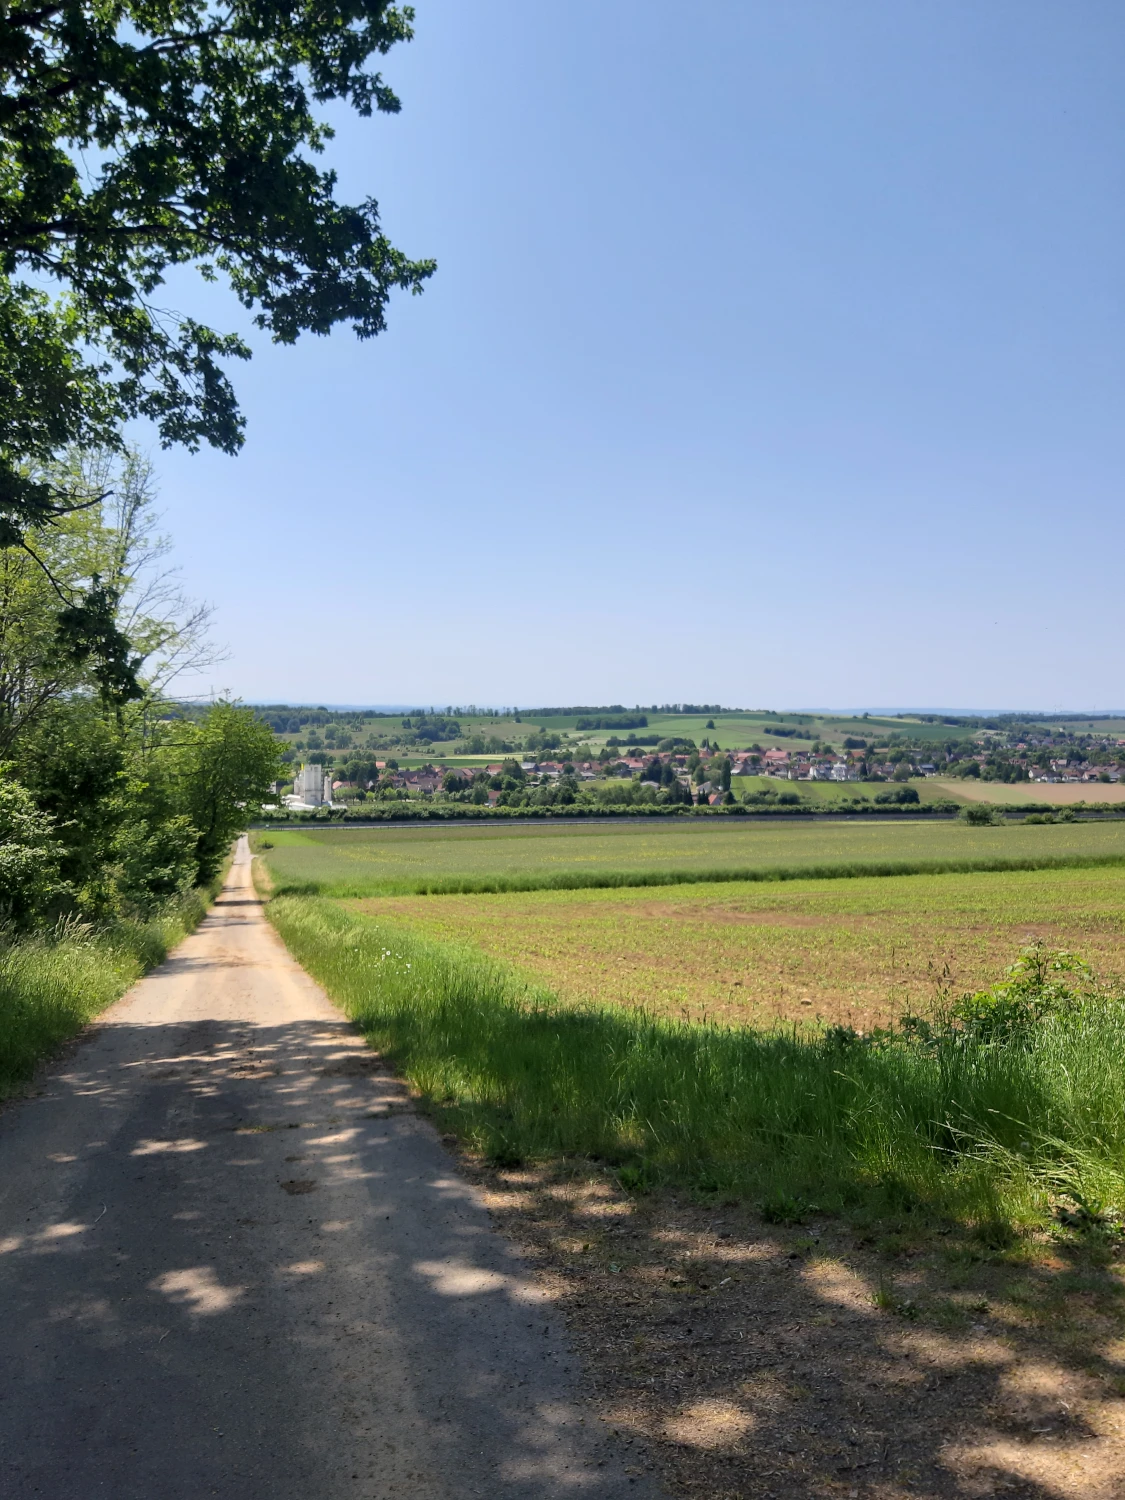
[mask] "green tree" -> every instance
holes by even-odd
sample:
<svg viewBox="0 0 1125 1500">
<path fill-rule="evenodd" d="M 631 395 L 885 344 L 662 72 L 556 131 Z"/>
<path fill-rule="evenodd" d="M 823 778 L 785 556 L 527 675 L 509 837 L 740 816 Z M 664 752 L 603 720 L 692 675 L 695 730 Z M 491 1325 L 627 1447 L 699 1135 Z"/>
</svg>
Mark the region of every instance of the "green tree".
<svg viewBox="0 0 1125 1500">
<path fill-rule="evenodd" d="M 246 342 L 187 316 L 159 310 L 158 290 L 170 268 L 192 266 L 208 281 L 225 280 L 259 327 L 283 344 L 346 321 L 362 339 L 381 333 L 392 289 L 419 291 L 435 265 L 406 258 L 383 234 L 376 201 L 337 202 L 335 176 L 315 161 L 333 134 L 316 107 L 343 100 L 362 115 L 399 110 L 399 100 L 368 62 L 411 36 L 412 10 L 382 0 L 159 0 L 70 0 L 62 4 L 5 6 L 0 31 L 0 545 L 15 545 L 23 535 L 94 497 L 58 488 L 42 467 L 68 443 L 118 445 L 121 422 L 139 415 L 156 422 L 163 444 L 210 445 L 234 453 L 243 441 L 243 422 L 223 361 L 250 357 Z"/>
<path fill-rule="evenodd" d="M 17 925 L 28 925 L 44 915 L 49 903 L 63 891 L 59 875 L 60 849 L 54 837 L 53 820 L 37 807 L 29 792 L 9 776 L 9 767 L 0 765 L 0 916 Z"/>
<path fill-rule="evenodd" d="M 116 905 L 111 870 L 116 835 L 129 812 L 126 732 L 113 714 L 107 714 L 93 696 L 76 694 L 53 703 L 19 742 L 16 764 L 21 779 L 57 828 L 62 873 L 82 911 L 99 916 Z"/>
<path fill-rule="evenodd" d="M 199 881 L 214 876 L 232 839 L 259 809 L 280 773 L 279 747 L 268 724 L 260 720 L 252 710 L 223 701 L 214 704 L 194 730 L 185 750 L 182 767 L 188 815 L 197 833 L 196 856 Z"/>
<path fill-rule="evenodd" d="M 21 546 L 0 547 L 0 754 L 9 755 L 18 738 L 63 697 L 77 690 L 94 690 L 112 706 L 159 695 L 178 674 L 200 670 L 222 658 L 208 642 L 209 609 L 184 597 L 175 570 L 166 566 L 170 543 L 158 531 L 151 465 L 133 448 L 119 454 L 104 450 L 70 450 L 44 469 L 55 489 L 78 488 L 103 496 L 97 503 L 59 518 L 36 541 L 34 553 Z"/>
</svg>

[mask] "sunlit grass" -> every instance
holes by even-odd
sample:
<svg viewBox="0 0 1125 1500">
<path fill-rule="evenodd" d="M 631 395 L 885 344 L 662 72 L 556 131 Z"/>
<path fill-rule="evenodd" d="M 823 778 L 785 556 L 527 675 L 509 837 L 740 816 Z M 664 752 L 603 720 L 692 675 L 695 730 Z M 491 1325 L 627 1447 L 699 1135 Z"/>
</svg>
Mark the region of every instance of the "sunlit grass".
<svg viewBox="0 0 1125 1500">
<path fill-rule="evenodd" d="M 97 930 L 76 924 L 42 936 L 0 938 L 0 1099 L 13 1092 L 32 1075 L 36 1065 L 126 991 L 145 972 L 163 960 L 170 948 L 198 923 L 206 909 L 209 892 L 193 892 L 150 921 L 119 921 Z"/>
<path fill-rule="evenodd" d="M 618 1165 L 637 1189 L 660 1180 L 787 1205 L 938 1214 L 975 1222 L 1031 1222 L 1045 1213 L 1053 1195 L 1065 1193 L 1125 1209 L 1125 1006 L 1108 1003 L 1077 1027 L 1045 1023 L 1025 1046 L 978 1045 L 932 1050 L 901 1045 L 873 1048 L 816 1035 L 681 1023 L 612 1005 L 570 1006 L 473 950 L 434 943 L 395 924 L 352 913 L 329 901 L 283 895 L 267 909 L 289 948 L 412 1082 L 447 1126 L 497 1161 L 582 1154 Z"/>
</svg>

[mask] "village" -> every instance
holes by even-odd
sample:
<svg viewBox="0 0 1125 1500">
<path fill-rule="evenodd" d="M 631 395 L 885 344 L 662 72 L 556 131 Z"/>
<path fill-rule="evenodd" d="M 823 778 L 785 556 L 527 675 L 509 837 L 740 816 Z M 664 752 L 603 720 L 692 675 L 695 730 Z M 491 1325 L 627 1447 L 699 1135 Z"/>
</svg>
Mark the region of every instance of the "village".
<svg viewBox="0 0 1125 1500">
<path fill-rule="evenodd" d="M 475 764 L 455 764 L 442 760 L 414 768 L 400 768 L 395 760 L 375 760 L 376 777 L 362 782 L 338 778 L 326 764 L 307 763 L 297 772 L 292 791 L 280 799 L 290 812 L 343 808 L 370 795 L 470 798 L 482 806 L 503 805 L 515 782 L 527 790 L 569 780 L 573 785 L 631 779 L 643 789 L 665 791 L 674 782 L 685 791 L 684 803 L 715 805 L 734 799 L 730 789 L 732 778 L 770 778 L 793 782 L 885 782 L 950 775 L 997 779 L 994 750 L 940 763 L 898 751 L 895 760 L 875 759 L 865 745 L 837 750 L 765 748 L 725 750 L 705 744 L 699 749 L 642 752 L 638 746 L 604 749 L 596 759 L 510 758 Z M 1057 757 L 1040 766 L 1028 758 L 1029 745 L 1022 742 L 1007 752 L 1010 777 L 1041 783 L 1118 782 L 1121 766 Z"/>
</svg>

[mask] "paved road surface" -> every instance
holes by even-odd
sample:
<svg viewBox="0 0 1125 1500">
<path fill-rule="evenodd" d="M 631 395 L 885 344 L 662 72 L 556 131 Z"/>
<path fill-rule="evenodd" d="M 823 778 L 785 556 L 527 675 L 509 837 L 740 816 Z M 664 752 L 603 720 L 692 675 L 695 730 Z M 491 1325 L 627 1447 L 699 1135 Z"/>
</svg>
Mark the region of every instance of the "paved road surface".
<svg viewBox="0 0 1125 1500">
<path fill-rule="evenodd" d="M 653 1495 L 575 1402 L 575 1373 L 562 1328 L 404 1093 L 275 938 L 252 891 L 245 839 L 214 912 L 162 967 L 137 985 L 39 1084 L 41 1092 L 0 1115 L 0 1491 L 6 1500 L 201 1500 L 377 1500 Z"/>
</svg>

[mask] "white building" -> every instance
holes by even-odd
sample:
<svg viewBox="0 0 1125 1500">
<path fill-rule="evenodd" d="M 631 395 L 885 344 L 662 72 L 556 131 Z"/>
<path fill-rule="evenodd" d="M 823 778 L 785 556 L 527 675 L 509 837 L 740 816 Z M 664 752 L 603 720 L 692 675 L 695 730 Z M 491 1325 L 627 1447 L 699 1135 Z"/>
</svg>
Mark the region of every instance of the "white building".
<svg viewBox="0 0 1125 1500">
<path fill-rule="evenodd" d="M 332 806 L 332 783 L 331 776 L 325 772 L 325 767 L 313 764 L 307 764 L 302 766 L 295 779 L 293 793 L 284 799 L 287 805 L 292 809 L 312 809 L 322 806 Z"/>
</svg>

